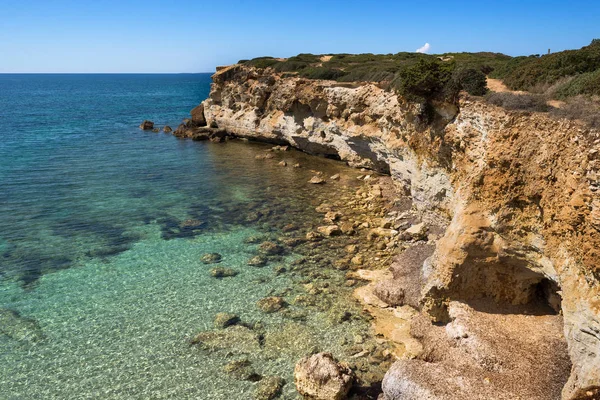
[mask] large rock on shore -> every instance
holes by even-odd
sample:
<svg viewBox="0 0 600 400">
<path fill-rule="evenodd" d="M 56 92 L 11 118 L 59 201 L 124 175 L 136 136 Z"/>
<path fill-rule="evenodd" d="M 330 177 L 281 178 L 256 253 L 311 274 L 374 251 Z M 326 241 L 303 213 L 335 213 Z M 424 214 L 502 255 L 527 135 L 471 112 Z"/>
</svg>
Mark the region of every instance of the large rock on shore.
<svg viewBox="0 0 600 400">
<path fill-rule="evenodd" d="M 331 353 L 318 353 L 300 360 L 296 365 L 294 372 L 294 378 L 297 390 L 300 394 L 316 400 L 342 400 L 346 398 L 354 380 L 354 374 L 348 367 L 338 362 L 334 358 Z"/>
<path fill-rule="evenodd" d="M 190 111 L 192 123 L 196 126 L 206 126 L 207 124 L 204 113 L 204 106 L 202 103 Z"/>
</svg>

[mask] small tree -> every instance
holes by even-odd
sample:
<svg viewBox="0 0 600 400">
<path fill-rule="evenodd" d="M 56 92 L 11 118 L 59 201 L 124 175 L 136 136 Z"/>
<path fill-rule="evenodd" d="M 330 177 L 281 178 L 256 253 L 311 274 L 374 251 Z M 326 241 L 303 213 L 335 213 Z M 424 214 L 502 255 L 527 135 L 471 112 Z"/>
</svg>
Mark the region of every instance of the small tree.
<svg viewBox="0 0 600 400">
<path fill-rule="evenodd" d="M 479 71 L 475 69 L 470 68 L 466 69 L 458 70 L 453 73 L 453 80 L 458 83 L 458 87 L 462 90 L 464 90 L 470 94 L 476 96 L 484 96 L 487 92 L 487 84 L 486 77 L 483 72 Z"/>
</svg>

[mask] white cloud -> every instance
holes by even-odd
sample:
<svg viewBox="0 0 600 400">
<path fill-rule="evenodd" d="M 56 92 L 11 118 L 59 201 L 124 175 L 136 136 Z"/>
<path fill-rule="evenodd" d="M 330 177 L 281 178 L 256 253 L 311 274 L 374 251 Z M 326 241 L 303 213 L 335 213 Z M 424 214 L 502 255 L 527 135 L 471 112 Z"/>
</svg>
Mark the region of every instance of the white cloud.
<svg viewBox="0 0 600 400">
<path fill-rule="evenodd" d="M 429 43 L 424 43 L 426 44 L 416 50 L 417 53 L 426 53 L 430 50 L 430 46 L 431 47 Z"/>
</svg>

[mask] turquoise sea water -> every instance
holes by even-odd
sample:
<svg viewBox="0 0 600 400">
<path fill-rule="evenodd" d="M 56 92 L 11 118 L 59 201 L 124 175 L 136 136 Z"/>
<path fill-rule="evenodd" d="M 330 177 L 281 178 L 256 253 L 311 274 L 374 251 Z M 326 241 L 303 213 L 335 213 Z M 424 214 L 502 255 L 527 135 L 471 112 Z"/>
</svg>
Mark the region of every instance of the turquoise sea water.
<svg viewBox="0 0 600 400">
<path fill-rule="evenodd" d="M 289 249 L 260 269 L 247 265 L 261 241 L 301 236 L 321 218 L 313 208 L 331 196 L 353 192 L 356 172 L 331 160 L 317 159 L 292 151 L 277 153 L 274 160 L 256 159 L 271 146 L 233 141 L 223 144 L 183 141 L 162 133 L 141 132 L 136 126 L 145 118 L 174 127 L 209 93 L 209 74 L 187 75 L 0 75 L 0 352 L 0 399 L 251 399 L 257 383 L 231 377 L 222 370 L 226 363 L 247 357 L 259 375 L 278 375 L 287 381 L 281 398 L 296 398 L 291 377 L 295 360 L 316 349 L 342 353 L 342 345 L 365 333 L 369 326 L 360 318 L 339 320 L 330 316 L 338 309 L 348 310 L 346 303 L 338 306 L 339 295 L 320 298 L 321 307 L 306 307 L 293 299 L 307 294 L 302 284 L 322 283 L 324 287 L 343 287 L 343 272 L 332 270 L 330 262 L 346 243 L 328 242 L 326 250 L 311 245 L 303 250 Z M 201 263 L 202 254 L 216 251 L 224 257 L 219 265 L 237 270 L 235 278 L 214 279 L 208 271 L 215 266 Z M 220 312 L 234 312 L 253 329 L 213 330 L 214 316 Z M 281 313 L 265 314 L 256 307 L 257 300 L 270 295 L 282 295 L 290 305 Z M 314 170 L 344 174 L 336 194 L 331 187 L 307 184 Z M 222 336 L 203 346 L 190 346 L 189 340 L 200 331 Z M 302 168 L 281 167 L 280 160 L 309 166 Z M 299 229 L 285 232 L 281 228 L 292 223 Z M 287 273 L 275 274 L 275 266 L 287 268 Z"/>
</svg>

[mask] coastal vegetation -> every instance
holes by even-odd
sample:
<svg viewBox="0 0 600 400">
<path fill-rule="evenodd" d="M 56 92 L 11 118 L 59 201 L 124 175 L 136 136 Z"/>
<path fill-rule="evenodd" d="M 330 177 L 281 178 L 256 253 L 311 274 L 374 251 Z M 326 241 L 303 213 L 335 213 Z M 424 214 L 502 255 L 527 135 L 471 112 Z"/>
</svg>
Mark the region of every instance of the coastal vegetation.
<svg viewBox="0 0 600 400">
<path fill-rule="evenodd" d="M 241 60 L 240 63 L 262 69 L 269 68 L 286 76 L 298 76 L 310 79 L 334 80 L 340 82 L 375 82 L 400 94 L 407 99 L 424 104 L 434 100 L 456 103 L 461 90 L 475 96 L 486 96 L 486 100 L 492 104 L 514 110 L 546 112 L 561 118 L 580 119 L 592 126 L 600 126 L 600 39 L 594 39 L 589 45 L 577 50 L 570 50 L 547 54 L 513 57 L 499 53 L 486 52 L 470 53 L 448 53 L 437 55 L 402 52 L 394 54 L 327 54 L 323 55 L 301 54 L 285 59 L 270 57 L 261 57 L 250 60 Z M 520 92 L 489 93 L 485 78 L 501 79 L 510 90 Z"/>
</svg>

